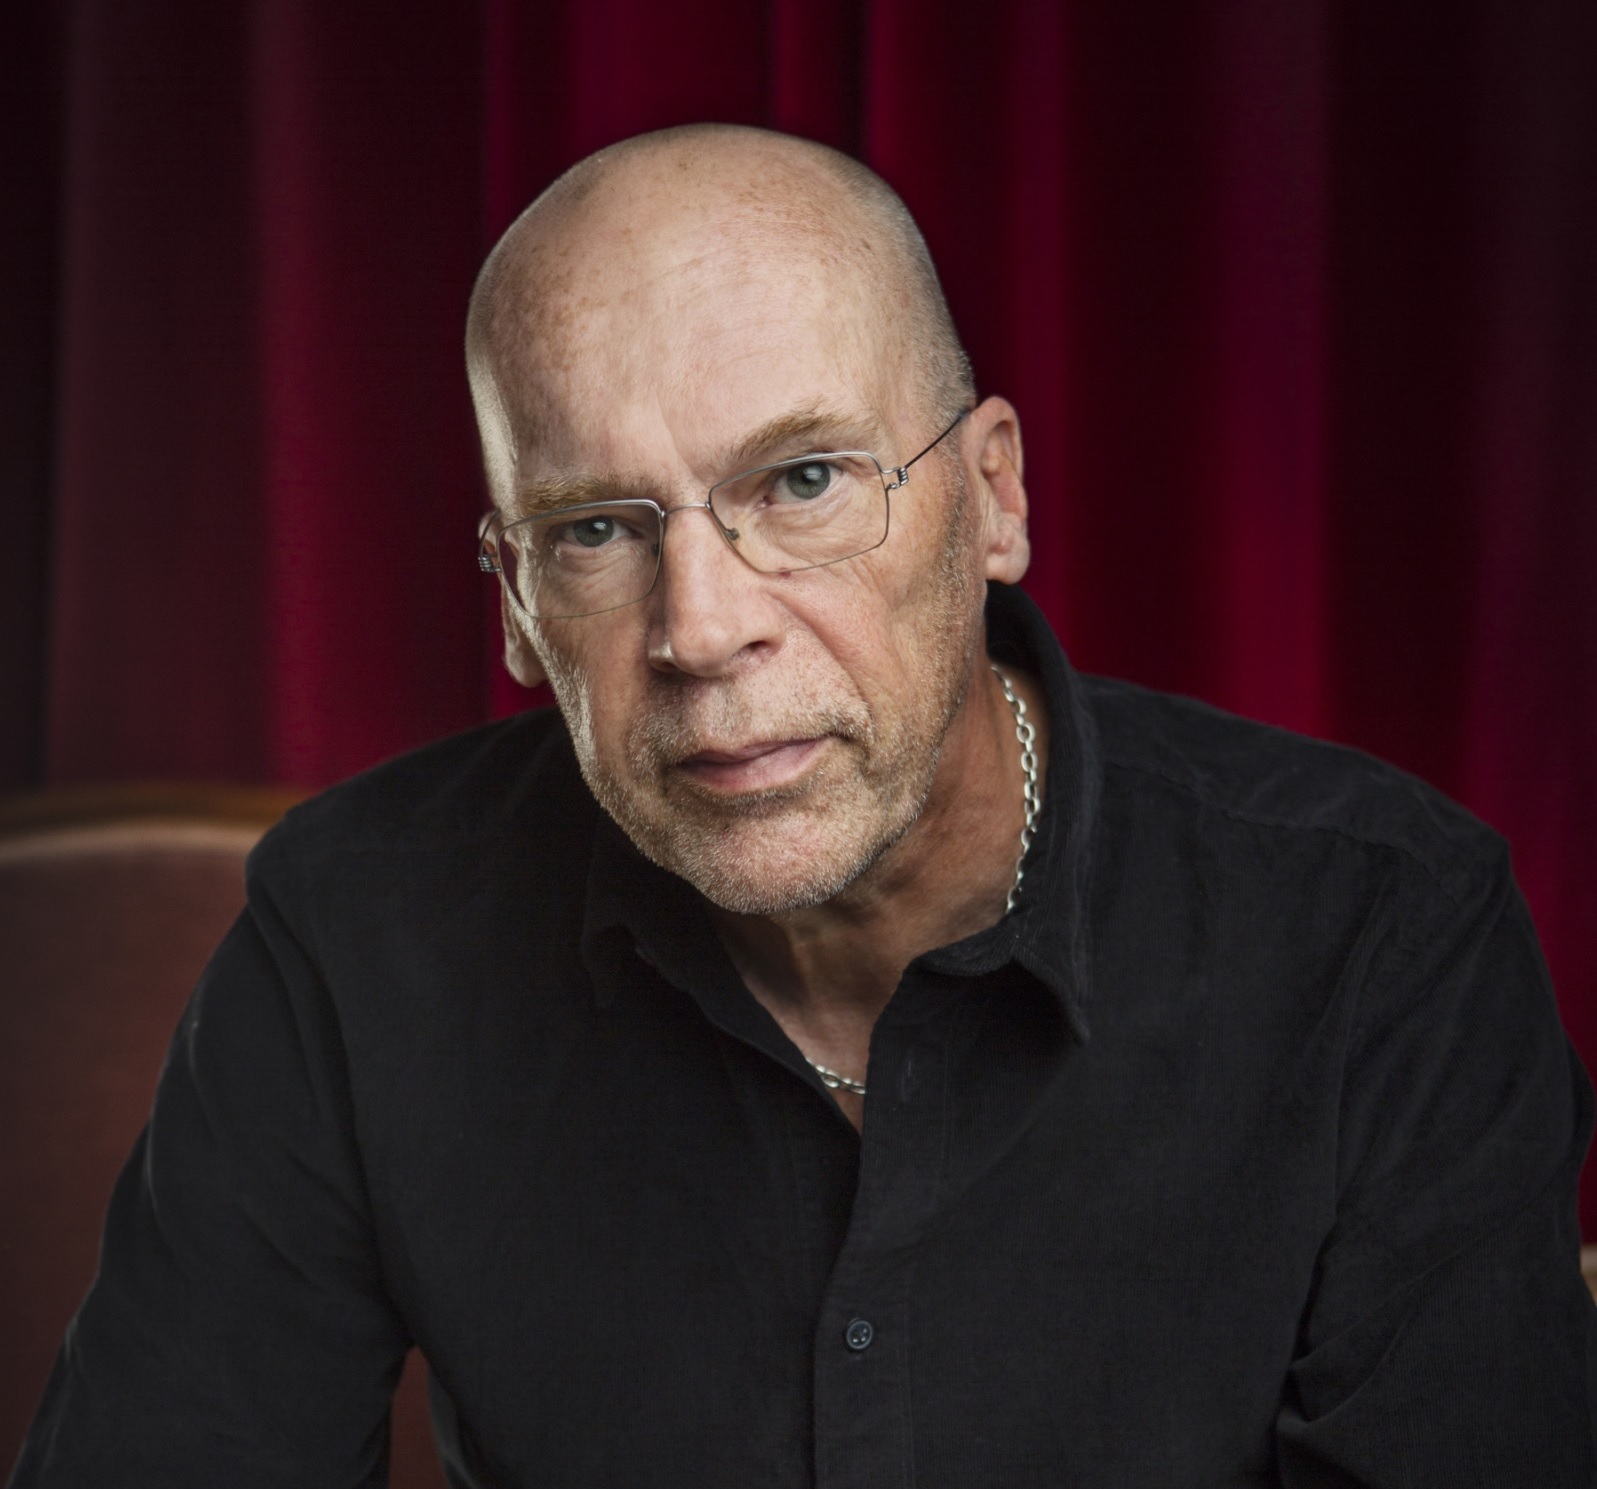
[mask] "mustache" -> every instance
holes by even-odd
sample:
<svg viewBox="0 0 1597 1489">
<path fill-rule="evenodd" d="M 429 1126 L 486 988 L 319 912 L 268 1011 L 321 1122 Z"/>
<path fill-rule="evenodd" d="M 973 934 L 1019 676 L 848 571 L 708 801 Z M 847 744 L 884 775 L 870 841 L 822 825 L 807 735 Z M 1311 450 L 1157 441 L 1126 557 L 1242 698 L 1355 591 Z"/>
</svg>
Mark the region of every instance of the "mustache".
<svg viewBox="0 0 1597 1489">
<path fill-rule="evenodd" d="M 634 761 L 654 770 L 668 768 L 704 751 L 735 749 L 756 742 L 807 739 L 833 735 L 847 742 L 869 742 L 874 736 L 873 723 L 862 698 L 813 697 L 787 689 L 779 697 L 766 697 L 738 684 L 717 684 L 695 679 L 689 686 L 665 685 L 630 732 L 628 746 Z"/>
</svg>

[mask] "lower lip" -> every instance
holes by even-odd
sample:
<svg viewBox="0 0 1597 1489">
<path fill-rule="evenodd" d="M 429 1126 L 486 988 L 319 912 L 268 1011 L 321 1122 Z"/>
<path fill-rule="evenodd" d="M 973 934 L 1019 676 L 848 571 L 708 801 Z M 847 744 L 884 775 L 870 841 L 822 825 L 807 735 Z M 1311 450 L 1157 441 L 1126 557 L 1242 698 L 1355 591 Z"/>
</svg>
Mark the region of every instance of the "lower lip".
<svg viewBox="0 0 1597 1489">
<path fill-rule="evenodd" d="M 823 737 L 782 743 L 750 756 L 733 759 L 718 759 L 714 757 L 693 757 L 683 762 L 676 768 L 701 785 L 730 794 L 776 789 L 790 785 L 801 777 L 819 754 L 826 741 Z"/>
</svg>

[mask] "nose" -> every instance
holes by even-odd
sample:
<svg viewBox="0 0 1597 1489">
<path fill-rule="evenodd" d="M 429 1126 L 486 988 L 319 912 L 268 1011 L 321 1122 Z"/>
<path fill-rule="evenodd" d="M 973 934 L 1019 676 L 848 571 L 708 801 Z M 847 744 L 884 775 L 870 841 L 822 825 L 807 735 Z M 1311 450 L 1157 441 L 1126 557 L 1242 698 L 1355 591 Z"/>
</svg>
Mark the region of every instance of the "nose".
<svg viewBox="0 0 1597 1489">
<path fill-rule="evenodd" d="M 706 504 L 671 508 L 664 527 L 661 569 L 651 600 L 654 604 L 649 641 L 649 662 L 658 669 L 709 678 L 724 675 L 756 655 L 780 645 L 780 612 L 770 592 L 772 577 L 758 573 L 739 557 Z"/>
</svg>

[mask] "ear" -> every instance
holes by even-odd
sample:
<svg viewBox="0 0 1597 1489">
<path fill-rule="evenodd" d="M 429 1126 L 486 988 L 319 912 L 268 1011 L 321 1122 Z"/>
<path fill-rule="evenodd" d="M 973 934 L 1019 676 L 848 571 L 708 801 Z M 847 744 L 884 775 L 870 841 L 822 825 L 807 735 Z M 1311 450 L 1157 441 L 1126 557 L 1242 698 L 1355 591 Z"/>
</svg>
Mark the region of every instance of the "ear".
<svg viewBox="0 0 1597 1489">
<path fill-rule="evenodd" d="M 967 475 L 970 492 L 984 514 L 982 551 L 985 578 L 1009 584 L 1017 583 L 1029 568 L 1028 502 L 1023 479 L 1023 450 L 1017 412 L 1005 399 L 990 396 L 970 416 Z"/>
<path fill-rule="evenodd" d="M 534 688 L 546 680 L 546 673 L 516 615 L 508 591 L 501 582 L 500 589 L 502 626 L 504 634 L 504 664 L 511 676 L 524 687 Z"/>
</svg>

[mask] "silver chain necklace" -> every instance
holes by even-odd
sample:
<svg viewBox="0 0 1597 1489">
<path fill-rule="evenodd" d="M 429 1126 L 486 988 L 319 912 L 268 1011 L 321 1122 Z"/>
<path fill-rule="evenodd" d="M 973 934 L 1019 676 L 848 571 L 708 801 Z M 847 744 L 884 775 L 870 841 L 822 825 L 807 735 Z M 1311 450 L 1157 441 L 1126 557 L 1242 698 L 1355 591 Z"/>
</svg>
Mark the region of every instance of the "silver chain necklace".
<svg viewBox="0 0 1597 1489">
<path fill-rule="evenodd" d="M 996 665 L 990 664 L 1014 716 L 1016 737 L 1021 747 L 1021 762 L 1024 778 L 1024 819 L 1014 880 L 1007 897 L 1005 915 L 1011 914 L 1017 902 L 1024 876 L 1024 862 L 1035 835 L 1035 826 L 1040 807 L 1038 762 L 1035 750 L 1035 730 L 1028 718 L 1026 704 L 1017 694 L 1006 676 Z M 805 1059 L 827 1089 L 845 1091 L 863 1098 L 867 1095 L 865 1084 L 843 1075 L 810 1059 L 806 1054 Z"/>
<path fill-rule="evenodd" d="M 815 1062 L 804 1056 L 805 1060 L 817 1074 L 824 1086 L 831 1090 L 843 1090 L 862 1097 L 866 1096 L 866 1088 L 864 1082 L 856 1081 Z"/>
<path fill-rule="evenodd" d="M 1035 752 L 1035 730 L 1028 718 L 1026 704 L 1016 693 L 1007 677 L 996 665 L 990 664 L 1001 685 L 1015 719 L 1016 736 L 1021 748 L 1021 762 L 1024 778 L 1024 819 L 1014 880 L 1007 897 L 1005 915 L 1011 913 L 1017 904 L 1024 876 L 1024 863 L 1034 838 L 1036 821 L 1040 810 L 1040 792 L 1037 756 Z"/>
</svg>

